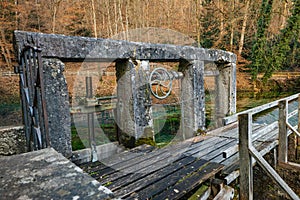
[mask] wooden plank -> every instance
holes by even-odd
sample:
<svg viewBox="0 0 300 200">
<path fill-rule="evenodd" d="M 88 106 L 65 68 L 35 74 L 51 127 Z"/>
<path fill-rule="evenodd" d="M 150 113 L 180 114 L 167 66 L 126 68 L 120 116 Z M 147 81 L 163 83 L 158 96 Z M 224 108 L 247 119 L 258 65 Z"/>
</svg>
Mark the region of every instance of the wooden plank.
<svg viewBox="0 0 300 200">
<path fill-rule="evenodd" d="M 213 200 L 229 200 L 233 199 L 234 195 L 234 189 L 226 185 L 221 189 L 221 190 L 214 198 Z"/>
<path fill-rule="evenodd" d="M 173 155 L 174 156 L 183 153 L 185 149 L 184 148 L 185 143 L 180 143 L 181 148 L 177 147 L 180 145 L 175 145 L 174 144 L 173 149 L 156 149 L 156 150 L 146 154 L 142 156 L 137 157 L 130 160 L 127 160 L 121 163 L 118 163 L 107 168 L 99 171 L 97 171 L 97 175 L 93 176 L 94 177 L 99 180 L 103 177 L 106 177 L 111 174 L 114 178 L 112 179 L 116 179 L 118 178 L 126 175 L 131 173 L 136 172 L 136 170 L 146 167 L 160 160 L 163 160 Z M 112 173 L 118 173 L 118 176 L 115 174 Z M 121 171 L 121 173 L 117 172 Z"/>
<path fill-rule="evenodd" d="M 202 156 L 206 156 L 204 157 L 209 160 L 210 159 L 214 158 L 217 155 L 221 153 L 218 150 L 218 148 L 223 147 L 223 148 L 227 148 L 226 145 L 231 145 L 227 143 L 229 142 L 227 141 L 235 141 L 231 139 L 232 140 L 226 139 L 227 140 L 222 139 L 220 143 L 216 144 L 207 143 L 206 145 L 201 146 L 201 148 L 199 148 L 199 152 L 196 152 L 196 154 L 188 154 L 184 153 L 184 156 L 193 156 L 195 159 L 196 157 L 201 158 Z M 129 177 L 132 178 L 135 176 L 133 175 Z M 120 184 L 119 182 L 118 185 L 122 185 L 125 183 Z M 137 171 L 137 173 L 142 173 L 139 171 Z M 113 190 L 114 189 L 108 186 L 110 188 Z M 180 161 L 181 160 L 177 161 L 180 162 Z M 147 179 L 147 177 L 144 178 Z M 142 180 L 141 180 L 142 182 L 144 181 Z M 135 186 L 138 187 L 138 186 L 139 185 Z M 164 172 L 159 172 L 162 173 Z M 151 174 L 150 176 L 152 176 Z M 151 167 L 152 169 L 152 166 Z M 146 168 L 145 169 L 146 171 Z M 147 181 L 148 183 L 148 180 Z"/>
<path fill-rule="evenodd" d="M 256 137 L 254 141 L 253 142 L 254 144 L 257 140 L 257 142 L 264 142 L 273 141 L 274 139 L 278 139 L 278 126 L 276 125 L 275 124 L 272 130 L 272 127 L 268 127 L 270 128 L 266 129 L 266 132 L 261 133 L 260 136 L 261 137 Z M 275 122 L 273 123 L 277 124 L 279 123 Z"/>
<path fill-rule="evenodd" d="M 160 193 L 166 189 L 167 188 L 172 186 L 182 179 L 186 176 L 196 171 L 197 171 L 207 165 L 209 163 L 205 160 L 199 159 L 189 165 L 187 165 L 183 168 L 159 180 L 155 180 L 152 184 L 145 188 L 139 191 L 138 192 L 138 193 L 133 195 L 129 197 L 128 195 L 122 196 L 120 197 L 122 198 L 135 199 L 148 199 Z"/>
<path fill-rule="evenodd" d="M 216 174 L 222 170 L 223 166 L 217 163 L 208 163 L 205 167 L 201 168 L 200 171 L 195 172 L 192 174 L 185 177 L 180 181 L 172 187 L 169 188 L 153 198 L 153 200 L 171 199 L 174 200 L 179 199 L 185 196 L 186 194 L 194 189 L 210 178 L 214 177 L 215 175 Z"/>
<path fill-rule="evenodd" d="M 177 144 L 169 146 L 167 150 L 167 148 L 158 149 L 151 150 L 154 148 L 152 147 L 147 151 L 146 151 L 142 153 L 141 154 L 139 149 L 135 149 L 134 151 L 130 151 L 126 154 L 123 157 L 123 154 L 119 155 L 118 154 L 110 159 L 110 158 L 105 159 L 101 161 L 103 163 L 108 166 L 104 168 L 93 168 L 88 171 L 90 173 L 96 174 L 98 176 L 104 175 L 108 175 L 115 172 L 117 170 L 121 170 L 127 167 L 129 167 L 141 162 L 146 161 L 150 161 L 152 157 L 154 159 L 155 159 L 166 154 L 170 155 L 170 152 L 176 152 L 176 148 L 180 151 L 184 150 L 185 148 L 189 146 L 190 142 L 182 142 Z"/>
<path fill-rule="evenodd" d="M 220 151 L 218 151 L 218 148 L 229 148 L 226 146 L 231 145 L 230 143 L 228 144 L 229 141 L 234 142 L 234 140 L 230 139 L 225 139 L 227 140 L 222 140 L 222 142 L 216 145 L 209 145 L 209 147 L 208 147 L 210 150 L 206 151 L 206 153 L 203 151 L 201 151 L 195 154 L 191 154 L 191 156 L 195 157 L 199 157 L 204 156 L 203 158 L 205 158 L 209 160 L 214 158 L 218 155 L 220 155 Z M 141 180 L 140 180 L 130 185 L 134 185 L 134 186 L 130 188 L 134 189 L 135 187 L 135 189 L 140 187 L 144 184 L 149 182 L 148 178 L 151 176 L 153 176 L 153 174 L 150 174 L 150 175 L 146 177 Z M 164 172 L 159 171 L 160 175 L 155 175 L 158 176 L 162 176 Z M 131 191 L 128 189 L 126 189 L 127 187 L 121 189 L 124 190 Z M 204 145 L 204 149 L 205 149 L 208 150 L 207 149 Z M 155 174 L 159 173 L 157 172 L 153 173 Z M 108 187 L 110 188 L 109 185 Z"/>
<path fill-rule="evenodd" d="M 207 133 L 207 135 L 211 136 L 220 137 L 225 137 L 229 138 L 236 137 L 237 139 L 237 125 L 239 124 L 235 123 L 233 124 L 231 124 L 221 128 L 219 128 L 213 131 Z"/>
<path fill-rule="evenodd" d="M 204 152 L 209 152 L 214 149 L 212 148 L 215 146 L 219 147 L 218 146 L 223 144 L 225 142 L 231 139 L 224 138 L 220 138 L 216 137 L 212 142 L 206 143 L 205 142 L 206 149 L 199 148 L 199 147 L 194 149 L 188 150 L 184 153 L 188 155 L 193 155 L 199 153 L 199 155 L 203 155 L 206 153 Z"/>
<path fill-rule="evenodd" d="M 122 170 L 118 170 L 112 174 L 107 174 L 104 176 L 97 176 L 96 179 L 102 184 L 112 183 L 119 182 L 123 180 L 122 185 L 127 185 L 135 179 L 134 176 L 138 174 L 144 174 L 144 175 L 152 173 L 158 170 L 159 169 L 164 167 L 177 160 L 184 158 L 184 156 L 180 156 L 183 154 L 184 150 L 183 148 L 181 151 L 170 151 L 165 154 L 157 156 L 155 156 L 151 159 L 141 160 L 140 162 L 133 165 L 127 168 Z M 132 177 L 129 180 L 128 177 Z"/>
<path fill-rule="evenodd" d="M 288 118 L 290 118 L 297 115 L 298 114 L 298 110 L 295 110 L 293 111 L 288 114 Z"/>
<path fill-rule="evenodd" d="M 142 146 L 135 148 L 129 151 L 123 152 L 110 157 L 102 160 L 99 162 L 97 162 L 93 163 L 95 164 L 87 163 L 80 165 L 79 166 L 84 169 L 84 171 L 88 173 L 92 173 L 98 171 L 100 171 L 109 167 L 125 161 L 126 160 L 130 160 L 136 158 L 140 156 L 144 156 L 146 153 L 151 152 L 154 148 L 154 147 L 147 145 L 142 145 Z M 99 164 L 100 162 L 101 164 L 101 165 Z"/>
<path fill-rule="evenodd" d="M 282 189 L 293 199 L 296 200 L 300 200 L 300 199 L 297 195 L 286 183 L 277 173 L 268 163 L 260 154 L 254 147 L 250 147 L 249 150 L 251 154 L 256 160 L 264 170 L 266 172 L 270 175 L 273 180 L 277 182 Z"/>
<path fill-rule="evenodd" d="M 226 144 L 221 147 L 217 148 L 216 147 L 214 151 L 213 151 L 208 154 L 207 154 L 200 158 L 207 159 L 214 159 L 214 162 L 220 162 L 224 159 L 222 155 L 222 151 L 229 148 L 230 147 L 236 144 L 236 141 L 234 140 L 230 141 L 229 140 Z"/>
<path fill-rule="evenodd" d="M 273 123 L 263 127 L 264 128 L 261 128 L 258 130 L 257 131 L 253 130 L 252 137 L 252 141 L 258 140 L 258 139 L 272 131 L 275 131 L 278 127 L 278 122 L 277 121 L 273 122 Z"/>
<path fill-rule="evenodd" d="M 155 168 L 155 170 L 151 171 L 150 175 L 150 176 L 154 176 L 151 173 L 156 174 L 156 179 L 160 176 L 166 176 L 184 166 L 183 165 L 183 164 L 187 165 L 193 162 L 194 162 L 195 158 L 191 157 L 185 157 L 182 159 L 180 159 L 172 163 L 163 162 L 157 164 L 151 165 L 151 169 Z M 115 191 L 121 189 L 121 187 L 124 187 L 137 181 L 139 182 L 143 182 L 144 181 L 140 179 L 146 178 L 144 177 L 148 178 L 149 172 L 148 173 L 149 168 L 144 168 L 144 169 L 137 172 L 121 178 L 115 181 L 111 182 L 108 187 L 113 191 Z M 174 168 L 174 166 L 176 166 L 179 168 Z M 138 185 L 141 186 L 141 184 Z"/>
<path fill-rule="evenodd" d="M 210 135 L 207 139 L 197 142 L 193 143 L 188 149 L 186 152 L 197 152 L 199 148 L 202 148 L 200 147 L 207 144 L 216 143 L 218 142 L 222 139 L 215 137 L 211 137 Z"/>
<path fill-rule="evenodd" d="M 251 138 L 252 130 L 252 115 L 248 113 L 244 113 L 246 114 L 239 115 L 239 154 L 240 176 L 240 192 L 239 190 L 241 200 L 248 200 L 253 199 L 253 179 L 252 164 L 252 160 L 249 152 L 248 149 L 252 142 Z"/>
<path fill-rule="evenodd" d="M 237 145 L 235 145 L 233 146 L 228 149 L 226 149 L 226 150 L 222 152 L 223 158 L 228 158 L 238 152 L 239 148 L 239 146 Z"/>
<path fill-rule="evenodd" d="M 235 153 L 235 154 L 225 159 L 220 164 L 224 165 L 225 167 L 226 165 L 225 169 L 222 171 L 226 170 L 226 168 L 227 168 L 234 163 L 236 163 L 238 161 L 239 157 L 238 152 Z"/>
</svg>

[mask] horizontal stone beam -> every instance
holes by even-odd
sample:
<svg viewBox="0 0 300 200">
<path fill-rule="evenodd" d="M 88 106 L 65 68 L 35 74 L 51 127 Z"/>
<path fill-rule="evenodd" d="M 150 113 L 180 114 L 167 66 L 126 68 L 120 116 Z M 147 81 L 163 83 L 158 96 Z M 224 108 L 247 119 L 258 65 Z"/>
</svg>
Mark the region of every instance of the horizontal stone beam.
<svg viewBox="0 0 300 200">
<path fill-rule="evenodd" d="M 27 46 L 33 46 L 41 48 L 43 57 L 52 58 L 57 58 L 63 60 L 74 60 L 81 61 L 86 60 L 109 61 L 114 61 L 118 59 L 127 59 L 131 57 L 134 57 L 140 60 L 148 60 L 153 62 L 158 61 L 178 61 L 182 59 L 189 60 L 196 60 L 211 61 L 221 63 L 236 63 L 236 55 L 230 52 L 220 50 L 200 48 L 191 46 L 178 46 L 167 44 L 153 44 L 147 43 L 131 42 L 120 40 L 115 40 L 99 38 L 93 38 L 73 36 L 69 36 L 54 34 L 48 34 L 20 31 L 14 31 L 14 45 L 17 58 L 20 58 L 22 50 Z"/>
</svg>

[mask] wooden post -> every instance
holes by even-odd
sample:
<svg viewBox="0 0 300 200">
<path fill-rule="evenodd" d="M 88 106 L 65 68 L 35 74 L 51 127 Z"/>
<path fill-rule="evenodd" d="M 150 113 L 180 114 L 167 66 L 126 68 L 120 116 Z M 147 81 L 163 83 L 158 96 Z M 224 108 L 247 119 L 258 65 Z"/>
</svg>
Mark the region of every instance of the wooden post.
<svg viewBox="0 0 300 200">
<path fill-rule="evenodd" d="M 279 127 L 279 140 L 278 155 L 278 159 L 279 163 L 282 162 L 287 162 L 287 154 L 288 146 L 287 131 L 287 127 L 286 123 L 287 119 L 287 103 L 289 103 L 285 100 L 283 100 L 279 102 L 279 119 L 278 123 Z"/>
<path fill-rule="evenodd" d="M 240 199 L 243 200 L 252 200 L 253 198 L 253 177 L 252 164 L 252 160 L 251 156 L 249 152 L 249 148 L 252 144 L 251 136 L 252 132 L 252 115 L 248 113 L 243 114 L 239 115 L 238 119 L 239 127 L 239 150 L 240 172 Z"/>
</svg>

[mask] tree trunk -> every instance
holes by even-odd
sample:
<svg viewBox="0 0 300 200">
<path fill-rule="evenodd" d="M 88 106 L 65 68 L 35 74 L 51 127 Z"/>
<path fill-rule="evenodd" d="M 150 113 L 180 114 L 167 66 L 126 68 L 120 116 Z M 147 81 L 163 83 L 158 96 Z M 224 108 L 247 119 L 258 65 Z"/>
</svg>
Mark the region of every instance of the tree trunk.
<svg viewBox="0 0 300 200">
<path fill-rule="evenodd" d="M 284 28 L 286 24 L 286 20 L 288 13 L 287 14 L 288 10 L 287 8 L 288 6 L 288 2 L 286 1 L 284 1 L 284 5 L 283 12 L 281 15 L 281 24 L 280 29 L 283 29 Z"/>
<path fill-rule="evenodd" d="M 92 8 L 93 22 L 94 33 L 94 37 L 97 38 L 98 37 L 97 34 L 97 30 L 96 15 L 95 8 L 95 4 L 94 0 L 91 0 Z"/>
<path fill-rule="evenodd" d="M 250 7 L 251 0 L 247 0 L 246 3 L 245 11 L 243 19 L 243 22 L 241 34 L 240 38 L 239 47 L 238 55 L 241 55 L 243 49 L 244 41 L 246 30 L 247 23 L 249 11 L 249 7 Z"/>
<path fill-rule="evenodd" d="M 234 33 L 235 23 L 235 19 L 234 15 L 235 11 L 235 0 L 232 0 L 232 7 L 230 15 L 231 17 L 231 29 L 230 44 L 230 51 L 233 51 Z"/>
<path fill-rule="evenodd" d="M 197 39 L 198 47 L 202 46 L 201 45 L 201 41 L 202 27 L 202 8 L 203 10 L 202 4 L 202 0 L 196 0 L 196 13 L 197 21 L 196 19 L 197 25 L 196 24 L 197 28 Z"/>
<path fill-rule="evenodd" d="M 104 1 L 106 2 L 107 14 L 107 19 L 108 33 L 108 37 L 111 37 L 113 34 L 111 22 L 110 13 L 110 8 L 109 1 Z"/>
<path fill-rule="evenodd" d="M 219 29 L 220 31 L 218 39 L 213 46 L 217 48 L 222 42 L 225 35 L 225 31 L 224 16 L 224 7 L 223 2 L 224 4 L 223 0 L 218 0 L 218 7 L 219 11 L 218 11 L 220 15 L 219 20 L 220 18 L 219 23 L 220 21 Z"/>
<path fill-rule="evenodd" d="M 12 63 L 11 65 L 11 57 L 8 47 L 7 49 L 6 45 L 7 47 L 6 42 L 4 31 L 2 28 L 0 31 L 1 32 L 0 43 L 1 50 L 4 57 L 6 63 L 8 67 L 11 67 Z"/>
<path fill-rule="evenodd" d="M 56 23 L 56 18 L 59 5 L 62 0 L 54 0 L 53 2 L 53 6 L 52 21 L 52 33 L 55 33 Z"/>
</svg>

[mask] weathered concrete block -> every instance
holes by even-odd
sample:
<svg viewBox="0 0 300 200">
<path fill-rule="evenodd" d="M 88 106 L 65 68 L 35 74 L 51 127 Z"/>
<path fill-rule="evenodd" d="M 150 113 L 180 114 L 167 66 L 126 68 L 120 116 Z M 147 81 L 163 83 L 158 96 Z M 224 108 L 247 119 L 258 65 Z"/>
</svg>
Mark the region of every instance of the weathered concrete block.
<svg viewBox="0 0 300 200">
<path fill-rule="evenodd" d="M 64 68 L 64 64 L 60 60 L 56 59 L 43 59 L 44 83 L 45 87 L 45 91 L 46 109 L 48 117 L 49 125 L 49 131 L 50 145 L 56 150 L 64 155 L 64 156 L 69 157 L 72 155 L 71 138 L 71 120 L 69 108 L 69 97 L 66 80 L 63 74 Z"/>
<path fill-rule="evenodd" d="M 42 150 L 0 158 L 1 167 L 0 168 L 0 189 L 1 199 L 110 199 L 114 197 L 113 193 L 105 187 L 100 185 L 100 183 L 86 174 L 78 167 L 63 156 L 50 147 Z"/>
<path fill-rule="evenodd" d="M 26 152 L 26 143 L 24 131 L 24 127 L 23 126 L 19 126 L 17 127 L 4 127 L 0 128 L 0 155 L 3 155 L 7 156 L 9 155 L 18 154 Z"/>
<path fill-rule="evenodd" d="M 204 79 L 204 62 L 197 60 L 189 62 L 182 60 L 179 66 L 179 71 L 183 72 L 184 76 L 181 82 L 181 102 L 182 100 L 181 107 L 181 130 L 182 139 L 187 139 L 193 137 L 198 131 L 202 132 L 205 128 L 205 102 Z"/>
<path fill-rule="evenodd" d="M 113 142 L 107 144 L 96 146 L 97 156 L 98 160 L 103 160 L 101 159 L 107 158 L 111 156 L 119 153 L 123 151 L 123 147 L 122 149 L 121 146 L 118 145 L 118 142 Z M 89 162 L 93 159 L 91 157 L 92 153 L 90 148 L 85 148 L 87 149 L 84 149 L 76 151 L 73 152 L 72 161 L 73 162 L 77 164 L 80 164 Z"/>
<path fill-rule="evenodd" d="M 116 63 L 117 85 L 117 94 L 118 98 L 117 109 L 117 122 L 119 133 L 119 139 L 121 143 L 127 147 L 133 147 L 141 143 L 153 143 L 153 124 L 150 92 L 147 78 L 149 71 L 149 65 L 146 61 L 134 63 L 127 61 L 120 61 Z"/>
</svg>

